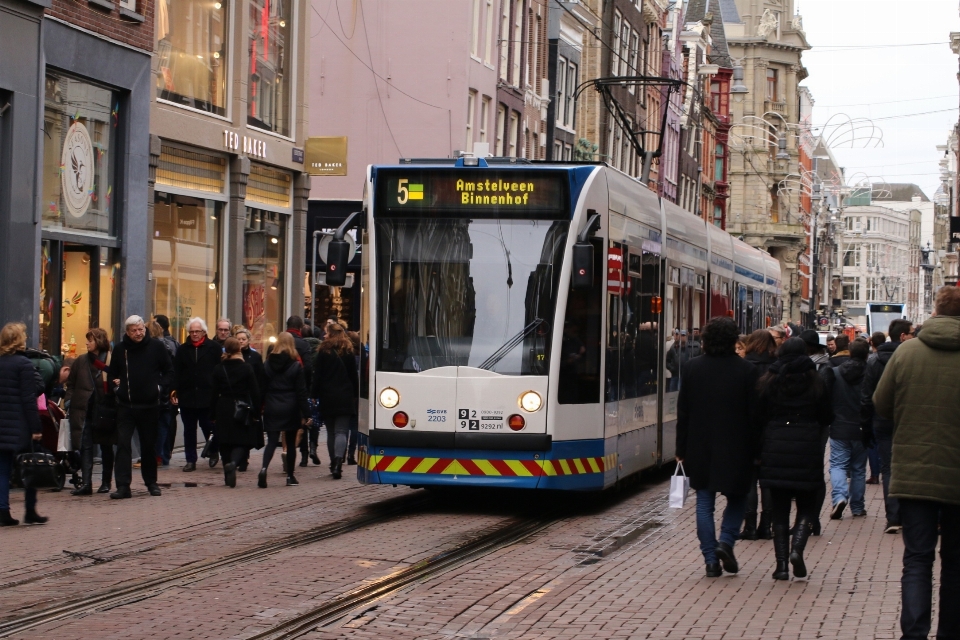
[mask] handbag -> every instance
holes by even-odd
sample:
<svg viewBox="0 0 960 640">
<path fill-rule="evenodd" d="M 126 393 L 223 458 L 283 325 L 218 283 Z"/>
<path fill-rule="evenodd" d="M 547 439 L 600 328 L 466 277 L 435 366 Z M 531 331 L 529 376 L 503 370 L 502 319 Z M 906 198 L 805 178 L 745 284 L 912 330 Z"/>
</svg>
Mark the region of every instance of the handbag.
<svg viewBox="0 0 960 640">
<path fill-rule="evenodd" d="M 20 467 L 22 485 L 29 489 L 55 488 L 59 486 L 56 469 L 57 462 L 54 456 L 50 454 L 36 451 L 34 441 L 31 440 L 31 452 L 18 455 L 17 460 Z"/>
<path fill-rule="evenodd" d="M 252 404 L 248 399 L 234 399 L 233 421 L 235 425 L 246 426 L 251 426 Z M 231 394 L 233 396 L 232 385 L 225 367 L 224 375 Z"/>
<path fill-rule="evenodd" d="M 72 445 L 71 431 L 70 424 L 68 419 L 61 419 L 59 425 L 57 452 L 69 452 L 73 450 Z"/>
<path fill-rule="evenodd" d="M 686 475 L 682 463 L 678 463 L 674 474 L 671 478 L 669 494 L 669 508 L 684 508 L 690 489 L 690 479 Z"/>
</svg>

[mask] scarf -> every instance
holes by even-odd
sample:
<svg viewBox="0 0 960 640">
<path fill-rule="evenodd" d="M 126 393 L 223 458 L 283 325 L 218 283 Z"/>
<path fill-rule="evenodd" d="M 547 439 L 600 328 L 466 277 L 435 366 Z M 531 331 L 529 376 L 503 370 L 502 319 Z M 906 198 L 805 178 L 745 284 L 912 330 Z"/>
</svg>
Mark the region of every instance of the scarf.
<svg viewBox="0 0 960 640">
<path fill-rule="evenodd" d="M 201 337 L 199 341 L 195 341 L 191 336 L 190 340 L 191 344 L 196 348 L 197 348 L 203 344 L 206 340 L 206 336 L 205 335 Z"/>
</svg>

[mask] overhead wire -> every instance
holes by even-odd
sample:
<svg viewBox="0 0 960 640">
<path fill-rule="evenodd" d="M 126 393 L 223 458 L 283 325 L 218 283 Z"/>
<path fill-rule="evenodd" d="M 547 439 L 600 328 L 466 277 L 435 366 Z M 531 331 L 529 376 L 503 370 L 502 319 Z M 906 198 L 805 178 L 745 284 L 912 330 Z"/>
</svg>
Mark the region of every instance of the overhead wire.
<svg viewBox="0 0 960 640">
<path fill-rule="evenodd" d="M 367 26 L 365 20 L 365 12 L 362 4 L 362 0 L 355 0 L 359 5 L 361 20 L 363 24 L 364 37 L 368 54 L 370 61 L 370 69 L 373 74 L 374 83 L 381 112 L 387 129 L 400 157 L 404 157 L 403 156 L 389 122 L 383 103 L 376 74 L 373 70 L 373 62 L 371 49 L 369 43 L 369 36 Z M 354 26 L 354 33 L 356 26 L 356 20 Z"/>
</svg>

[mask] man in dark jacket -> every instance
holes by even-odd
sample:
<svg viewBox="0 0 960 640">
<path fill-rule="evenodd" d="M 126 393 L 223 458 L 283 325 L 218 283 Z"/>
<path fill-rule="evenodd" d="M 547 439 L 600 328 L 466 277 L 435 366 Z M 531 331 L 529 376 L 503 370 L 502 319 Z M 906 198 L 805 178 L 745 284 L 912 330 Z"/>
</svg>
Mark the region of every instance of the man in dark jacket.
<svg viewBox="0 0 960 640">
<path fill-rule="evenodd" d="M 130 487 L 132 476 L 131 441 L 135 429 L 139 436 L 141 451 L 141 475 L 151 496 L 160 496 L 161 492 L 157 482 L 157 464 L 155 452 L 161 395 L 167 393 L 172 377 L 172 366 L 167 350 L 161 341 L 147 336 L 144 321 L 140 316 L 133 315 L 125 320 L 125 335 L 112 353 L 108 374 L 115 387 L 118 406 L 117 420 L 118 438 L 115 471 L 117 490 L 109 495 L 113 499 L 131 498 Z"/>
<path fill-rule="evenodd" d="M 854 517 L 866 515 L 864 498 L 865 492 L 867 449 L 862 441 L 860 427 L 860 410 L 861 388 L 869 352 L 868 342 L 858 339 L 849 344 L 849 359 L 836 367 L 826 367 L 820 373 L 832 397 L 834 416 L 830 429 L 830 474 L 832 490 L 832 504 L 831 519 L 840 520 L 848 503 Z M 848 471 L 850 475 L 849 490 L 847 484 Z"/>
<path fill-rule="evenodd" d="M 207 337 L 207 326 L 203 319 L 198 317 L 188 320 L 188 340 L 178 348 L 174 361 L 175 381 L 171 401 L 179 407 L 184 428 L 184 445 L 186 461 L 183 471 L 190 472 L 196 470 L 197 454 L 197 429 L 198 423 L 206 440 L 214 438 L 214 427 L 211 417 L 212 408 L 210 404 L 213 390 L 213 371 L 220 364 L 223 352 L 221 345 Z M 207 450 L 210 467 L 217 465 L 219 456 L 215 439 Z"/>
<path fill-rule="evenodd" d="M 666 367 L 671 374 L 668 391 L 675 391 L 679 390 L 682 371 L 686 363 L 701 354 L 701 343 L 689 343 L 686 330 L 676 330 L 674 333 L 674 343 L 667 353 L 666 360 Z"/>
<path fill-rule="evenodd" d="M 847 335 L 841 334 L 836 337 L 835 340 L 836 349 L 834 353 L 832 353 L 829 362 L 832 367 L 838 367 L 850 358 L 849 348 L 850 340 Z"/>
<path fill-rule="evenodd" d="M 702 333 L 702 344 L 706 355 L 687 362 L 682 369 L 683 383 L 679 392 L 676 449 L 677 462 L 683 462 L 697 497 L 697 531 L 708 577 L 719 577 L 723 571 L 736 574 L 739 568 L 733 550 L 746 509 L 747 494 L 753 478 L 753 466 L 759 450 L 759 434 L 757 429 L 755 393 L 758 371 L 755 366 L 736 355 L 735 347 L 739 336 L 736 323 L 731 318 L 716 318 L 707 323 Z M 724 494 L 727 501 L 722 520 L 719 543 L 716 537 L 714 513 L 717 492 Z"/>
<path fill-rule="evenodd" d="M 894 420 L 890 494 L 899 500 L 904 548 L 903 564 L 901 629 L 906 640 L 927 638 L 931 628 L 933 567 L 939 538 L 941 561 L 938 638 L 960 638 L 960 535 L 960 396 L 956 388 L 960 373 L 960 288 L 945 285 L 936 293 L 935 316 L 926 321 L 918 339 L 903 343 L 888 361 L 873 397 L 876 414 Z"/>
<path fill-rule="evenodd" d="M 885 533 L 896 533 L 900 531 L 899 503 L 896 498 L 889 495 L 889 491 L 893 429 L 893 421 L 877 415 L 874 409 L 873 395 L 887 364 L 897 349 L 904 342 L 912 338 L 910 321 L 903 319 L 891 321 L 888 331 L 890 342 L 885 342 L 878 345 L 876 354 L 868 360 L 861 389 L 861 430 L 866 446 L 875 439 L 880 457 L 880 466 L 885 508 L 886 522 Z"/>
<path fill-rule="evenodd" d="M 286 324 L 286 331 L 293 336 L 297 352 L 303 365 L 307 390 L 311 388 L 314 365 L 315 351 L 303 335 L 304 321 L 299 315 L 293 315 L 288 318 Z M 315 464 L 319 464 L 319 458 L 316 457 L 316 453 L 319 435 L 319 424 L 313 423 L 306 431 L 307 437 L 302 438 L 299 444 L 299 449 L 301 453 L 300 467 L 307 466 L 308 453 L 312 453 L 315 460 Z"/>
<path fill-rule="evenodd" d="M 177 409 L 168 400 L 161 410 L 158 429 L 157 454 L 164 466 L 169 465 L 176 436 L 176 421 Z M 170 324 L 169 318 L 165 315 L 159 314 L 153 317 L 163 331 L 163 342 L 173 360 L 180 345 L 169 332 Z"/>
</svg>

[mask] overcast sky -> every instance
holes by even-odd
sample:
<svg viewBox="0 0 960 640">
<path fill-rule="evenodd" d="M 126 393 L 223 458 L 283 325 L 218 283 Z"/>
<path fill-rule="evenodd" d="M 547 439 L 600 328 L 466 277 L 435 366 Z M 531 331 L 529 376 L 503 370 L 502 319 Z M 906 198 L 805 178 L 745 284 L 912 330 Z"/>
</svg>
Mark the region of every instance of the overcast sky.
<svg viewBox="0 0 960 640">
<path fill-rule="evenodd" d="M 802 84 L 810 89 L 815 99 L 814 127 L 821 125 L 836 114 L 870 118 L 882 130 L 883 148 L 834 148 L 834 153 L 849 178 L 860 171 L 880 181 L 917 183 L 931 199 L 939 184 L 937 144 L 945 144 L 950 130 L 958 120 L 958 58 L 949 48 L 949 32 L 960 31 L 960 14 L 957 0 L 894 1 L 880 0 L 795 0 L 811 49 L 803 54 L 802 60 L 810 75 Z M 932 111 L 940 112 L 910 117 L 890 117 Z"/>
</svg>

